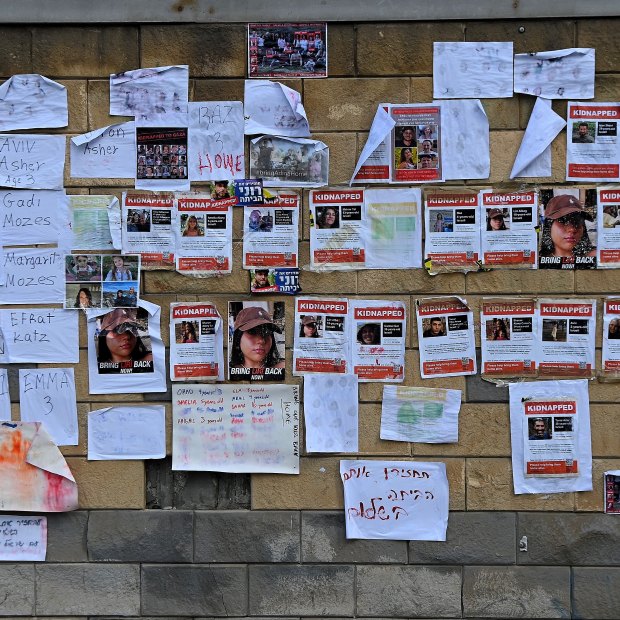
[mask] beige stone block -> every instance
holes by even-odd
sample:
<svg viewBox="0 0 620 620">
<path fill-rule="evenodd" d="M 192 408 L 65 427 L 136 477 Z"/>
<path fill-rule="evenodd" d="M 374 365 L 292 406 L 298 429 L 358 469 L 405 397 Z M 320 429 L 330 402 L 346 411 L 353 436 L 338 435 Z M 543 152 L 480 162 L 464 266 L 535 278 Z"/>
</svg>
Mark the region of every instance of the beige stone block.
<svg viewBox="0 0 620 620">
<path fill-rule="evenodd" d="M 590 294 L 598 296 L 617 295 L 620 288 L 620 270 L 614 269 L 606 269 L 604 270 L 591 270 L 575 271 L 575 292 L 581 294 Z"/>
<path fill-rule="evenodd" d="M 194 86 L 192 100 L 197 102 L 208 101 L 244 101 L 244 87 L 245 81 L 242 79 L 210 79 L 198 79 L 192 80 Z M 190 71 L 190 75 L 193 76 Z"/>
<path fill-rule="evenodd" d="M 327 35 L 328 71 L 330 77 L 341 76 L 351 76 L 355 74 L 355 31 L 352 25 L 346 24 L 330 23 Z"/>
<path fill-rule="evenodd" d="M 465 275 L 461 273 L 454 273 L 431 276 L 422 268 L 414 269 L 386 270 L 372 270 L 372 278 L 366 278 L 364 282 L 365 292 L 369 294 L 423 294 L 429 296 L 456 294 L 461 294 L 465 292 Z M 357 278 L 360 283 L 363 276 Z"/>
<path fill-rule="evenodd" d="M 129 121 L 134 119 L 132 117 L 118 116 L 113 116 L 109 114 L 110 106 L 110 100 L 109 80 L 88 80 L 88 131 L 111 125 Z"/>
<path fill-rule="evenodd" d="M 380 439 L 381 415 L 382 403 L 375 403 L 371 404 L 359 404 L 359 455 L 364 457 L 378 455 L 386 456 L 390 455 L 397 456 L 411 456 L 411 445 L 406 442 L 384 440 Z"/>
<path fill-rule="evenodd" d="M 425 103 L 433 101 L 433 82 L 432 77 L 410 77 L 410 94 L 409 103 Z"/>
<path fill-rule="evenodd" d="M 468 273 L 466 277 L 466 286 L 467 294 L 482 294 L 486 296 L 497 294 L 515 294 L 524 296 L 537 294 L 556 295 L 572 295 L 574 288 L 574 281 L 575 273 L 571 271 L 566 272 L 555 270 L 504 270 L 499 269 L 488 272 Z"/>
<path fill-rule="evenodd" d="M 87 416 L 88 412 L 92 410 L 89 403 L 77 403 L 78 425 L 78 446 L 64 446 L 60 448 L 61 452 L 64 456 L 81 456 L 85 457 L 87 454 L 87 441 L 88 433 Z"/>
<path fill-rule="evenodd" d="M 615 432 L 610 432 L 610 429 L 617 429 L 620 422 L 620 408 L 617 403 L 606 405 L 591 405 L 590 411 L 591 423 L 592 445 L 592 453 L 594 457 L 605 458 L 612 458 L 620 455 L 620 435 Z"/>
<path fill-rule="evenodd" d="M 433 41 L 462 41 L 464 37 L 463 25 L 459 23 L 445 22 L 403 22 L 386 24 L 362 24 L 357 27 L 357 62 L 359 75 L 379 75 L 432 74 Z"/>
<path fill-rule="evenodd" d="M 620 21 L 617 17 L 606 17 L 602 19 L 582 19 L 577 22 L 577 47 L 592 47 L 596 49 L 596 71 L 600 72 L 617 71 L 618 63 L 620 59 L 618 47 L 617 33 Z M 551 49 L 560 49 L 560 47 L 552 47 Z"/>
<path fill-rule="evenodd" d="M 32 65 L 32 36 L 30 28 L 25 27 L 3 26 L 0 30 L 0 76 L 8 78 L 16 74 L 28 74 L 33 72 Z"/>
<path fill-rule="evenodd" d="M 55 25 L 48 27 L 37 27 L 33 29 L 33 71 L 48 76 L 56 75 L 86 77 L 109 77 L 109 74 L 141 67 L 138 51 L 138 29 L 131 26 L 76 27 Z"/>
<path fill-rule="evenodd" d="M 574 507 L 574 493 L 548 494 L 529 494 L 515 495 L 513 489 L 511 458 L 488 458 L 482 459 L 468 458 L 467 463 L 467 510 L 521 510 L 544 511 L 572 511 Z"/>
<path fill-rule="evenodd" d="M 354 79 L 332 78 L 327 80 L 307 80 L 304 85 L 304 104 L 312 131 L 368 131 L 370 127 L 378 106 L 381 102 L 400 103 L 407 103 L 409 99 L 409 78 L 360 78 Z"/>
<path fill-rule="evenodd" d="M 496 21 L 486 20 L 466 22 L 466 40 L 474 42 L 481 41 L 501 42 L 514 41 L 514 53 L 521 53 L 563 49 L 563 48 L 574 47 L 575 27 L 574 22 L 558 20 L 539 20 L 535 21 L 529 20 L 525 22 L 519 20 L 503 21 Z M 523 32 L 519 31 L 523 27 Z"/>
<path fill-rule="evenodd" d="M 618 403 L 618 391 L 619 387 L 618 383 L 601 383 L 597 381 L 592 381 L 589 387 L 590 399 L 590 403 Z"/>
<path fill-rule="evenodd" d="M 329 184 L 348 184 L 354 170 L 356 162 L 357 142 L 357 137 L 355 133 L 323 133 L 313 134 L 311 138 L 324 142 L 329 147 Z"/>
<path fill-rule="evenodd" d="M 309 250 L 309 242 L 300 242 L 299 247 L 299 265 L 302 270 L 300 273 L 300 283 L 302 290 L 302 295 L 333 295 L 342 296 L 356 294 L 357 290 L 357 271 L 332 271 L 314 272 L 307 269 L 310 263 Z"/>
<path fill-rule="evenodd" d="M 247 27 L 241 24 L 229 25 L 167 25 L 142 26 L 140 46 L 143 66 L 149 67 L 180 64 L 188 64 L 191 77 L 245 77 L 247 58 Z"/>
<path fill-rule="evenodd" d="M 483 99 L 482 103 L 488 118 L 491 130 L 504 129 L 519 129 L 519 102 L 517 97 L 510 98 L 496 99 Z"/>
<path fill-rule="evenodd" d="M 459 416 L 459 432 L 458 443 L 442 444 L 431 444 L 413 443 L 413 453 L 416 458 L 427 456 L 441 457 L 446 456 L 491 457 L 510 456 L 511 452 L 510 443 L 510 426 L 508 405 L 498 404 L 462 404 Z"/>
<path fill-rule="evenodd" d="M 82 458 L 74 457 L 68 457 L 67 462 L 78 484 L 79 509 L 145 509 L 145 478 L 143 461 L 88 461 Z"/>
<path fill-rule="evenodd" d="M 607 102 L 614 101 L 618 101 L 620 98 L 620 76 L 611 74 L 612 75 L 599 75 L 601 74 L 595 76 L 595 97 L 593 101 Z M 597 46 L 597 57 L 600 52 Z"/>
<path fill-rule="evenodd" d="M 620 469 L 620 459 L 593 459 L 592 466 L 592 475 L 593 491 L 575 492 L 575 510 L 581 511 L 603 512 L 604 508 L 603 502 L 604 494 L 604 472 L 610 470 L 615 470 Z"/>
<path fill-rule="evenodd" d="M 82 133 L 88 131 L 87 118 L 87 80 L 55 80 L 67 88 L 68 117 L 69 123 L 66 128 L 44 130 L 48 133 Z"/>
</svg>

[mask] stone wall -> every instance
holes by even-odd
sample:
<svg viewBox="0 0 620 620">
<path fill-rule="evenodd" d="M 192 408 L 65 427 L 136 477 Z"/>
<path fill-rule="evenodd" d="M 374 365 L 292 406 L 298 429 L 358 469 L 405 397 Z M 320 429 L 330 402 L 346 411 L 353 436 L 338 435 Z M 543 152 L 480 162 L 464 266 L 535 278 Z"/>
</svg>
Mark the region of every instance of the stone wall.
<svg viewBox="0 0 620 620">
<path fill-rule="evenodd" d="M 360 391 L 360 456 L 445 461 L 451 483 L 448 543 L 345 541 L 337 456 L 302 456 L 300 476 L 170 472 L 170 461 L 86 461 L 86 412 L 117 402 L 165 404 L 170 422 L 170 394 L 90 396 L 88 391 L 85 323 L 81 316 L 80 364 L 75 365 L 81 444 L 62 449 L 79 485 L 80 511 L 50 516 L 48 558 L 44 564 L 0 564 L 0 614 L 5 616 L 280 617 L 286 618 L 337 617 L 417 618 L 460 617 L 544 617 L 615 618 L 620 608 L 620 520 L 602 513 L 602 471 L 620 467 L 620 385 L 592 383 L 590 388 L 595 486 L 593 492 L 515 496 L 512 491 L 507 393 L 475 377 L 425 381 L 422 385 L 458 388 L 464 392 L 458 445 L 427 445 L 379 441 L 381 384 L 362 384 Z M 428 102 L 432 97 L 432 42 L 437 41 L 514 41 L 516 52 L 595 46 L 597 58 L 596 100 L 620 101 L 620 48 L 617 44 L 618 18 L 571 21 L 340 23 L 328 27 L 329 79 L 288 81 L 302 93 L 314 137 L 327 142 L 331 151 L 330 184 L 347 183 L 379 102 Z M 246 62 L 244 25 L 190 26 L 163 25 L 99 27 L 86 24 L 73 26 L 0 27 L 0 75 L 39 72 L 68 86 L 71 125 L 58 133 L 74 135 L 120 120 L 109 115 L 108 74 L 130 68 L 189 63 L 192 100 L 242 99 Z M 482 295 L 583 295 L 600 297 L 620 292 L 620 271 L 572 272 L 517 271 L 430 277 L 421 270 L 301 274 L 304 294 L 331 294 L 404 300 L 410 313 L 416 298 L 431 294 L 465 295 L 477 313 Z M 170 301 L 212 299 L 224 315 L 229 299 L 247 299 L 248 277 L 241 269 L 241 216 L 235 211 L 234 273 L 221 279 L 195 280 L 170 272 L 148 272 L 143 279 L 143 297 L 162 306 L 163 339 L 167 344 Z M 491 124 L 491 177 L 486 186 L 506 184 L 533 103 L 529 97 L 483 101 Z M 65 176 L 69 193 L 121 193 L 132 181 L 71 179 Z M 409 322 L 406 385 L 420 385 L 416 335 Z M 564 182 L 564 133 L 553 144 L 553 177 L 540 182 Z M 309 263 L 308 223 L 304 209 L 300 262 Z M 16 365 L 10 367 L 12 396 L 18 395 Z M 555 111 L 565 116 L 566 102 L 554 102 Z M 519 551 L 519 539 L 527 535 L 528 552 Z M 294 306 L 287 300 L 289 320 Z"/>
</svg>

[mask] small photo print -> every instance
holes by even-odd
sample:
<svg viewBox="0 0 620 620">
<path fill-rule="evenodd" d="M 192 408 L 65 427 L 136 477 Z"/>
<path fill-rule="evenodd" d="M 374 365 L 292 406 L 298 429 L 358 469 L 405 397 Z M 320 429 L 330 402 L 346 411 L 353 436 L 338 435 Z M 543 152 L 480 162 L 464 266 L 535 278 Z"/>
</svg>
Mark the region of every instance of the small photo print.
<svg viewBox="0 0 620 620">
<path fill-rule="evenodd" d="M 506 317 L 497 317 L 486 320 L 485 324 L 486 336 L 486 341 L 510 340 L 510 318 Z"/>
<path fill-rule="evenodd" d="M 191 344 L 198 343 L 199 339 L 200 329 L 199 321 L 187 320 L 180 323 L 175 324 L 175 340 L 176 344 Z"/>
<path fill-rule="evenodd" d="M 69 255 L 65 256 L 65 278 L 66 282 L 95 282 L 101 280 L 101 256 L 97 255 L 77 254 L 75 255 Z"/>
<path fill-rule="evenodd" d="M 543 323 L 542 340 L 549 342 L 567 342 L 567 319 L 543 319 Z"/>
</svg>

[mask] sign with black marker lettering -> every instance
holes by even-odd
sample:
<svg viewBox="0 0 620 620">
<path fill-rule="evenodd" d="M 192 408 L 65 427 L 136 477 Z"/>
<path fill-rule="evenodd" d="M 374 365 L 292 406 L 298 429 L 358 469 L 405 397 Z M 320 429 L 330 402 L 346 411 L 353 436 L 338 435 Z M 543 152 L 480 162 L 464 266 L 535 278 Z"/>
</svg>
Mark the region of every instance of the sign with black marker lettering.
<svg viewBox="0 0 620 620">
<path fill-rule="evenodd" d="M 44 561 L 46 556 L 47 536 L 47 518 L 42 516 L 8 515 L 4 513 L 0 518 L 0 561 L 22 561 L 26 562 L 33 561 Z"/>
<path fill-rule="evenodd" d="M 58 446 L 78 444 L 77 406 L 74 373 L 73 368 L 47 368 L 43 369 L 20 369 L 19 373 L 21 421 L 26 422 L 42 422 L 46 430 Z"/>
<path fill-rule="evenodd" d="M 0 134 L 0 186 L 21 189 L 62 189 L 65 157 L 65 137 L 61 135 L 13 134 Z"/>
<path fill-rule="evenodd" d="M 11 407 L 9 390 L 8 373 L 7 369 L 0 369 L 0 420 L 5 421 L 11 420 Z"/>
<path fill-rule="evenodd" d="M 0 351 L 0 363 L 77 363 L 79 359 L 78 328 L 78 313 L 54 308 L 26 308 L 12 310 L 6 309 L 0 310 L 0 327 L 4 340 L 4 344 Z"/>
</svg>

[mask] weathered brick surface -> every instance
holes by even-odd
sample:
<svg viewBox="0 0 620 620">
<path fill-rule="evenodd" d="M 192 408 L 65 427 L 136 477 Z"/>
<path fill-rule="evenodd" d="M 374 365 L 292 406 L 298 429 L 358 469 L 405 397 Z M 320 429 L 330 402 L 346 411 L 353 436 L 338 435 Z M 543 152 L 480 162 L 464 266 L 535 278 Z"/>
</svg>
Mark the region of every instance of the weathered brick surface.
<svg viewBox="0 0 620 620">
<path fill-rule="evenodd" d="M 32 37 L 31 30 L 25 27 L 21 27 L 3 26 L 0 30 L 0 76 L 7 78 L 15 74 L 23 74 L 32 73 Z"/>
<path fill-rule="evenodd" d="M 89 514 L 85 510 L 65 513 L 55 513 L 47 515 L 48 529 L 48 540 L 46 560 L 50 562 L 88 562 L 87 543 L 87 529 Z"/>
<path fill-rule="evenodd" d="M 249 615 L 269 615 L 279 616 L 283 615 L 304 616 L 351 616 L 354 611 L 354 569 L 350 566 L 331 566 L 260 565 L 249 567 Z"/>
<path fill-rule="evenodd" d="M 577 45 L 580 47 L 593 47 L 597 50 L 596 57 L 596 72 L 603 72 L 617 71 L 620 58 L 618 54 L 616 34 L 620 19 L 606 17 L 603 19 L 582 19 L 577 22 Z M 551 49 L 561 49 L 555 47 Z M 604 50 L 604 54 L 599 52 Z"/>
<path fill-rule="evenodd" d="M 35 584 L 34 565 L 30 564 L 12 564 L 8 563 L 0 565 L 0 612 L 4 615 L 13 615 L 18 616 L 35 614 Z"/>
<path fill-rule="evenodd" d="M 573 573 L 573 617 L 587 619 L 612 619 L 617 618 L 620 604 L 620 568 L 574 568 Z"/>
</svg>

